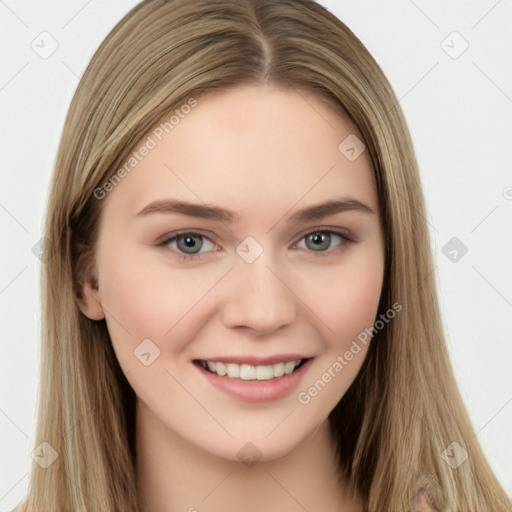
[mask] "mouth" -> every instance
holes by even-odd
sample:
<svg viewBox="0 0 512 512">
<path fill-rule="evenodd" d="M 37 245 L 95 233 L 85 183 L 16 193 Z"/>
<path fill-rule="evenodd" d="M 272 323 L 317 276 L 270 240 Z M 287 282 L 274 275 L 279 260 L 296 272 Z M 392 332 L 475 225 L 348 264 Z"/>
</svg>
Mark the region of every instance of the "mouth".
<svg viewBox="0 0 512 512">
<path fill-rule="evenodd" d="M 245 381 L 265 381 L 277 379 L 291 374 L 295 372 L 311 358 L 300 358 L 291 360 L 259 365 L 258 364 L 238 363 L 225 361 L 199 360 L 194 360 L 194 364 L 198 365 L 206 371 L 212 374 L 230 379 Z"/>
<path fill-rule="evenodd" d="M 216 389 L 239 401 L 256 403 L 271 402 L 286 398 L 297 388 L 312 364 L 314 357 L 304 357 L 298 354 L 277 355 L 270 357 L 236 357 L 222 356 L 205 359 L 197 359 L 193 360 L 194 365 L 202 376 Z"/>
</svg>

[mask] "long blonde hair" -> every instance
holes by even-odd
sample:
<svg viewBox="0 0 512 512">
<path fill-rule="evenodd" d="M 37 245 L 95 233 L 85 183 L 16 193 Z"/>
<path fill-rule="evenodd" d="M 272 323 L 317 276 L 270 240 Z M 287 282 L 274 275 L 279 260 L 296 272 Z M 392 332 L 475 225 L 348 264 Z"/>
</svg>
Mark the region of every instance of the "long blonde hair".
<svg viewBox="0 0 512 512">
<path fill-rule="evenodd" d="M 130 11 L 109 34 L 94 55 L 79 84 L 69 108 L 54 169 L 45 222 L 45 236 L 49 239 L 48 260 L 42 267 L 42 321 L 41 378 L 35 447 L 46 441 L 57 453 L 56 461 L 45 469 L 33 462 L 27 496 L 17 510 L 26 512 L 97 511 L 137 511 L 134 441 L 134 410 L 135 396 L 117 362 L 104 321 L 95 322 L 82 315 L 78 306 L 82 298 L 79 269 L 93 252 L 102 203 L 94 195 L 94 190 L 106 183 L 145 134 L 168 113 L 202 94 L 245 84 L 265 83 L 313 92 L 355 123 L 363 138 L 374 170 L 386 243 L 386 267 L 379 313 L 389 310 L 395 302 L 402 305 L 401 313 L 376 334 L 357 378 L 328 418 L 338 446 L 340 474 L 361 497 L 367 512 L 410 510 L 412 497 L 422 488 L 438 511 L 510 512 L 511 502 L 493 474 L 478 443 L 453 376 L 442 328 L 423 196 L 410 136 L 396 97 L 378 65 L 355 35 L 337 18 L 312 0 L 145 0 Z M 455 441 L 469 456 L 460 466 L 452 468 L 441 455 Z"/>
</svg>

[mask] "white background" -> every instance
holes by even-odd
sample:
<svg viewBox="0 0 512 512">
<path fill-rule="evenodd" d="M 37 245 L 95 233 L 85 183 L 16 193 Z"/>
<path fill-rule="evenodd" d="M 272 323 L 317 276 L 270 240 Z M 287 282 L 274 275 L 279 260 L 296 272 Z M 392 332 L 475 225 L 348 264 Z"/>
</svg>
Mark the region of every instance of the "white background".
<svg viewBox="0 0 512 512">
<path fill-rule="evenodd" d="M 510 437 L 512 430 L 512 246 L 512 142 L 511 1 L 366 1 L 322 0 L 325 5 L 354 31 L 384 70 L 397 95 L 409 125 L 421 171 L 437 265 L 436 269 L 449 348 L 458 383 L 478 436 L 491 465 L 508 493 L 512 494 L 512 453 Z M 136 1 L 61 0 L 47 2 L 0 0 L 0 23 L 2 62 L 0 81 L 1 135 L 0 203 L 0 512 L 12 509 L 27 491 L 30 458 L 34 436 L 39 347 L 39 260 L 31 250 L 40 239 L 43 214 L 49 180 L 67 108 L 80 77 L 97 46 Z M 42 59 L 30 46 L 43 30 L 48 32 L 60 45 L 48 59 Z M 454 235 L 469 248 L 467 253 L 454 264 L 441 250 Z M 458 58 L 452 58 L 445 50 L 457 55 L 465 45 L 461 37 L 470 45 Z"/>
</svg>

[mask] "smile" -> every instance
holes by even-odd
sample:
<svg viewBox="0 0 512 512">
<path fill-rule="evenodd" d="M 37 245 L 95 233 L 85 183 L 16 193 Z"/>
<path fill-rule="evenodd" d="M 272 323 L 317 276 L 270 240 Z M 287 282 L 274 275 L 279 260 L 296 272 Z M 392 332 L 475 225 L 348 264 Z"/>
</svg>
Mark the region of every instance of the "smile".
<svg viewBox="0 0 512 512">
<path fill-rule="evenodd" d="M 293 361 L 282 362 L 266 365 L 241 364 L 216 361 L 211 361 L 201 360 L 197 362 L 207 371 L 219 376 L 231 379 L 240 379 L 246 381 L 259 381 L 270 380 L 291 374 L 304 363 L 306 359 L 291 360 Z"/>
<path fill-rule="evenodd" d="M 267 402 L 284 398 L 292 393 L 299 385 L 313 363 L 314 357 L 304 357 L 298 354 L 276 355 L 269 357 L 246 356 L 242 357 L 228 356 L 210 357 L 206 359 L 194 359 L 193 364 L 199 372 L 213 387 L 235 399 L 246 402 Z"/>
</svg>

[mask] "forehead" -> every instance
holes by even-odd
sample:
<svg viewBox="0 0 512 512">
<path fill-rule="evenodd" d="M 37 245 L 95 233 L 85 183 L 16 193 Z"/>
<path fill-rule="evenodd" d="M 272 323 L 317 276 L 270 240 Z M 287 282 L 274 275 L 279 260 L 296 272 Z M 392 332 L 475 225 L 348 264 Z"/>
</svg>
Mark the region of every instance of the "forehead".
<svg viewBox="0 0 512 512">
<path fill-rule="evenodd" d="M 375 189 L 372 169 L 365 151 L 357 158 L 351 160 L 343 150 L 346 141 L 360 140 L 361 136 L 351 122 L 323 99 L 307 91 L 256 85 L 250 85 L 206 94 L 197 98 L 195 106 L 164 117 L 142 140 L 133 150 L 140 155 L 127 175 L 108 196 L 108 202 L 128 205 L 134 214 L 142 209 L 148 202 L 169 197 L 228 205 L 232 210 L 262 212 L 262 207 L 277 206 L 290 207 L 298 201 L 316 202 L 328 196 L 355 195 L 376 207 Z M 143 151 L 144 146 L 151 149 Z"/>
</svg>

